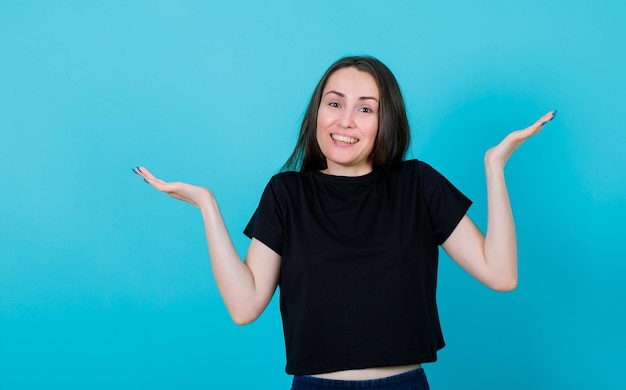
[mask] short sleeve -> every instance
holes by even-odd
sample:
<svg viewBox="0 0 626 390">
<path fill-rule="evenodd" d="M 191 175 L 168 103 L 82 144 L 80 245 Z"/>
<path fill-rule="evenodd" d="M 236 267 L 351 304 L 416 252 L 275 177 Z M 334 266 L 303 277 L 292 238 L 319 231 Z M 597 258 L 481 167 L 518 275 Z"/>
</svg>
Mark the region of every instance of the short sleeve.
<svg viewBox="0 0 626 390">
<path fill-rule="evenodd" d="M 244 230 L 244 234 L 250 238 L 256 238 L 278 254 L 282 256 L 284 223 L 283 219 L 283 215 L 277 195 L 275 178 L 272 178 L 266 187 L 262 195 L 258 206 L 252 217 Z"/>
<path fill-rule="evenodd" d="M 438 245 L 443 244 L 452 233 L 473 202 L 468 198 L 440 173 L 424 162 L 420 162 L 420 176 L 422 180 L 424 198 L 427 208 L 430 220 Z"/>
</svg>

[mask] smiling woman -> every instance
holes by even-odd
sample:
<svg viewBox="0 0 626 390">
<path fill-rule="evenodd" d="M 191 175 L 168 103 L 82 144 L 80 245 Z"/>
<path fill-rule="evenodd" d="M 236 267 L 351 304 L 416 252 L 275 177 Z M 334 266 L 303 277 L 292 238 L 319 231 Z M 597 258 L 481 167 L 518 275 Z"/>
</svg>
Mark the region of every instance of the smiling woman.
<svg viewBox="0 0 626 390">
<path fill-rule="evenodd" d="M 330 77 L 324 90 L 322 100 L 318 110 L 316 135 L 318 144 L 322 154 L 326 157 L 327 167 L 323 172 L 327 174 L 342 176 L 357 176 L 369 173 L 372 169 L 371 155 L 373 150 L 378 130 L 379 94 L 377 85 L 373 77 L 368 73 L 351 67 L 339 70 Z"/>
<path fill-rule="evenodd" d="M 231 241 L 213 194 L 205 188 L 184 183 L 159 180 L 143 167 L 134 170 L 150 184 L 173 197 L 197 206 L 202 213 L 214 276 L 223 299 L 235 323 L 250 324 L 265 310 L 278 285 L 287 359 L 286 372 L 295 376 L 292 389 L 330 389 L 351 387 L 386 389 L 427 389 L 429 385 L 420 364 L 437 360 L 437 352 L 445 345 L 439 321 L 436 299 L 438 249 L 441 245 L 456 262 L 484 284 L 498 291 L 510 291 L 517 284 L 517 253 L 515 229 L 504 177 L 504 165 L 517 147 L 543 127 L 556 113 L 550 111 L 526 129 L 513 132 L 485 154 L 488 202 L 488 235 L 484 236 L 466 214 L 472 202 L 431 166 L 418 160 L 403 161 L 409 139 L 409 129 L 402 97 L 395 77 L 385 65 L 373 57 L 344 57 L 332 65 L 318 83 L 307 109 L 296 146 L 282 173 L 272 177 L 244 233 L 252 239 L 243 263 Z"/>
<path fill-rule="evenodd" d="M 410 131 L 404 101 L 396 78 L 386 65 L 374 58 L 357 56 L 341 58 L 329 67 L 316 86 L 306 110 L 296 146 L 292 154 L 283 167 L 283 170 L 323 170 L 327 168 L 327 161 L 318 144 L 317 136 L 318 124 L 318 114 L 322 112 L 322 100 L 333 87 L 328 84 L 336 73 L 349 72 L 362 81 L 369 83 L 369 92 L 363 90 L 362 98 L 376 98 L 377 102 L 376 114 L 378 127 L 375 141 L 371 154 L 370 159 L 373 166 L 383 166 L 393 162 L 399 162 L 403 159 L 408 147 L 410 139 Z M 345 95 L 346 91 L 334 91 Z M 355 87 L 354 80 L 351 87 Z M 376 84 L 371 84 L 372 79 Z"/>
</svg>

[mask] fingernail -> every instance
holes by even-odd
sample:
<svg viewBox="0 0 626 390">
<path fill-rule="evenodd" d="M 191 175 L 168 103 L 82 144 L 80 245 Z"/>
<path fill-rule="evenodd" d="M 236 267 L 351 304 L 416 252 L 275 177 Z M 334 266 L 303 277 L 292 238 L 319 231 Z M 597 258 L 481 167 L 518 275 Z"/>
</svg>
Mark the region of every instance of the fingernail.
<svg viewBox="0 0 626 390">
<path fill-rule="evenodd" d="M 552 117 L 553 115 L 553 119 L 556 115 L 557 113 L 557 110 L 554 110 L 553 113 Z"/>
<path fill-rule="evenodd" d="M 541 123 L 541 126 L 543 126 L 549 121 L 545 121 Z"/>
<path fill-rule="evenodd" d="M 144 179 L 145 182 L 149 184 L 148 180 L 146 179 Z"/>
<path fill-rule="evenodd" d="M 141 167 L 137 167 L 137 170 L 140 172 L 142 172 L 140 168 Z"/>
<path fill-rule="evenodd" d="M 139 174 L 138 173 L 135 169 L 136 168 L 132 168 L 132 170 L 135 174 Z"/>
</svg>

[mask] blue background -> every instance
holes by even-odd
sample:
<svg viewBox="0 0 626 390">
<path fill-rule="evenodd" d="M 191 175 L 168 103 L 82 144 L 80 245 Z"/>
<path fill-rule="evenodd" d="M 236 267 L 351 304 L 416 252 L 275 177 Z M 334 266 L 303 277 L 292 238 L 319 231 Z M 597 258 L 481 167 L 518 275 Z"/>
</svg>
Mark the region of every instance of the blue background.
<svg viewBox="0 0 626 390">
<path fill-rule="evenodd" d="M 498 389 L 625 388 L 624 371 L 626 271 L 623 240 L 626 199 L 625 109 L 626 95 L 626 3 L 621 1 L 388 1 L 248 2 L 168 1 L 0 1 L 0 386 L 2 390 L 48 388 L 89 389 L 288 388 L 281 325 L 275 300 L 256 323 L 238 328 L 229 318 L 213 282 L 199 211 L 154 191 L 130 171 L 132 166 L 145 165 L 164 178 L 207 185 L 215 192 L 237 248 L 243 254 L 249 242 L 241 233 L 266 183 L 289 156 L 307 100 L 323 71 L 339 56 L 364 53 L 377 56 L 393 70 L 403 88 L 414 136 L 410 154 L 432 164 L 475 201 L 470 215 L 484 229 L 486 209 L 482 156 L 510 130 L 525 127 L 546 111 L 558 108 L 558 117 L 513 156 L 506 171 L 519 234 L 520 285 L 513 293 L 499 294 L 482 286 L 442 255 L 438 299 L 447 346 L 427 369 L 432 388 Z"/>
</svg>

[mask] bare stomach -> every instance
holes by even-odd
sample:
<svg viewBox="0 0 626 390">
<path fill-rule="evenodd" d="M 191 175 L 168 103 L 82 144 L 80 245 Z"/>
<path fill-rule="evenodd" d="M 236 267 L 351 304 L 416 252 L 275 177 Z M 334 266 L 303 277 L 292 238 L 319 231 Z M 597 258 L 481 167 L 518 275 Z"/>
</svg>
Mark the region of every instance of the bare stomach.
<svg viewBox="0 0 626 390">
<path fill-rule="evenodd" d="M 412 365 L 395 366 L 385 367 L 380 367 L 352 370 L 348 370 L 326 373 L 312 375 L 310 376 L 321 378 L 339 380 L 367 380 L 383 378 L 400 374 L 420 368 L 421 364 L 416 364 Z"/>
</svg>

